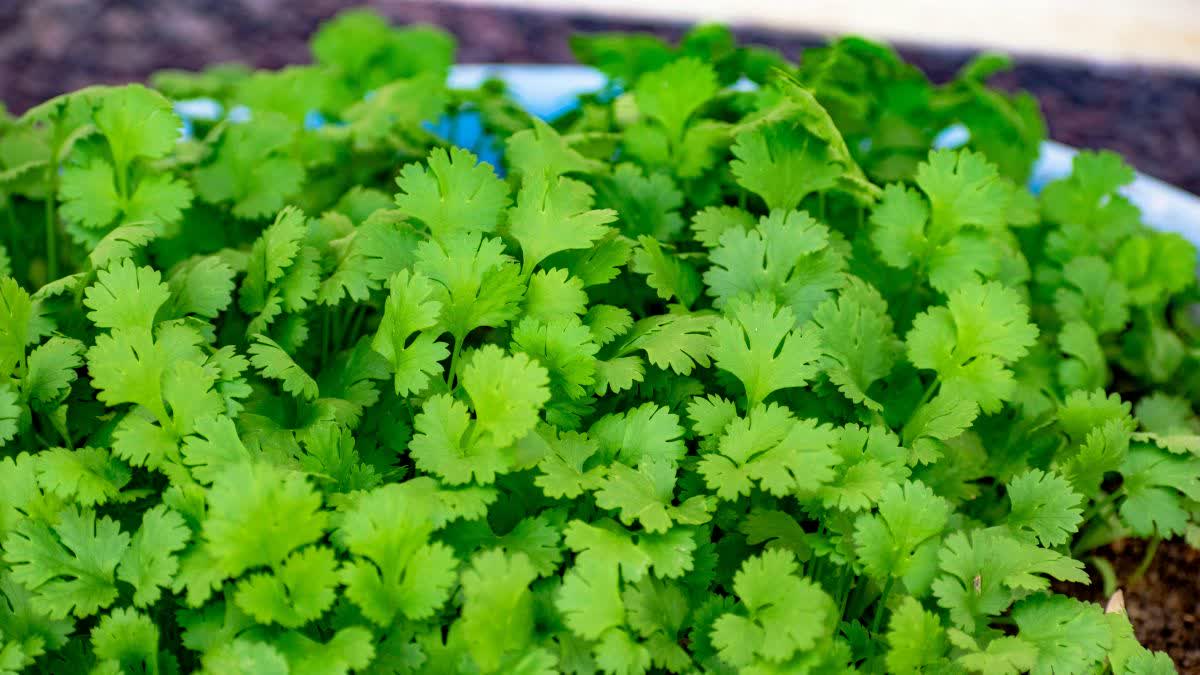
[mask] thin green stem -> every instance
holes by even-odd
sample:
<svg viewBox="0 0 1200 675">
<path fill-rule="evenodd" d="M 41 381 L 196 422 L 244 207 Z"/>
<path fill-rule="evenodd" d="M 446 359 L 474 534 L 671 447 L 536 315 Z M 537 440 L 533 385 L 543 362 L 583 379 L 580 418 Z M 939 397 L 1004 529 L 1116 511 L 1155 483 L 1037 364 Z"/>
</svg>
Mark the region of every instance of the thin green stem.
<svg viewBox="0 0 1200 675">
<path fill-rule="evenodd" d="M 51 163 L 47 172 L 47 194 L 44 203 L 44 210 L 47 264 L 47 282 L 58 280 L 57 221 L 55 215 L 55 197 L 56 193 L 55 176 L 55 164 Z"/>
<path fill-rule="evenodd" d="M 447 385 L 448 389 L 453 390 L 455 386 L 456 370 L 457 363 L 461 350 L 463 339 L 455 334 L 454 339 L 454 345 L 451 354 L 446 377 Z"/>
<path fill-rule="evenodd" d="M 9 254 L 12 255 L 16 253 L 17 236 L 18 228 L 15 211 L 15 199 L 11 196 L 6 195 L 4 201 L 4 208 L 9 226 L 6 242 Z"/>
<path fill-rule="evenodd" d="M 334 335 L 332 345 L 333 350 L 337 351 L 343 348 L 345 344 L 346 333 L 352 318 L 353 309 L 346 311 L 335 307 L 330 310 L 335 313 L 334 328 Z"/>
<path fill-rule="evenodd" d="M 870 633 L 874 635 L 878 633 L 884 611 L 886 607 L 887 601 L 894 584 L 894 577 L 889 577 L 877 602 L 876 610 L 870 628 Z"/>
<path fill-rule="evenodd" d="M 839 608 L 838 616 L 842 619 L 844 619 L 854 576 L 852 572 L 846 570 L 843 574 L 839 583 L 838 596 L 837 600 Z"/>
<path fill-rule="evenodd" d="M 322 347 L 321 352 L 318 356 L 318 362 L 323 366 L 327 360 L 327 356 L 330 350 L 331 330 L 331 310 L 327 309 L 323 313 L 322 319 L 321 338 L 321 343 Z"/>
<path fill-rule="evenodd" d="M 367 312 L 367 305 L 357 305 L 354 311 L 348 328 L 347 335 L 344 339 L 346 343 L 351 344 L 355 342 L 360 335 L 361 327 Z"/>
<path fill-rule="evenodd" d="M 1140 563 L 1128 580 L 1128 586 L 1132 587 L 1138 585 L 1141 581 L 1151 565 L 1162 540 L 1161 536 L 1155 536 L 1151 540 L 1149 545 Z"/>
<path fill-rule="evenodd" d="M 1105 496 L 1093 502 L 1084 512 L 1082 516 L 1082 522 L 1086 523 L 1093 518 L 1098 515 L 1115 501 L 1123 492 L 1123 488 L 1105 494 Z"/>
<path fill-rule="evenodd" d="M 925 390 L 920 400 L 905 424 L 905 428 L 902 430 L 902 434 L 907 434 L 908 427 L 917 416 L 924 406 L 928 404 L 933 397 L 934 393 L 938 388 L 940 384 L 940 374 L 930 384 Z"/>
<path fill-rule="evenodd" d="M 918 410 L 929 402 L 940 384 L 940 375 L 938 375 L 925 391 L 921 399 L 916 408 Z"/>
</svg>

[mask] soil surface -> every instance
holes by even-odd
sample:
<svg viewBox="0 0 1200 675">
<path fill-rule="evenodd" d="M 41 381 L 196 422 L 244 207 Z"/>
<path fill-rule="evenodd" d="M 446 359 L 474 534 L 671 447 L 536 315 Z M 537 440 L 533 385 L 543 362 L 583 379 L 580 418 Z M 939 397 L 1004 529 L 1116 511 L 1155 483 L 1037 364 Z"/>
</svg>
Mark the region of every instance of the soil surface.
<svg viewBox="0 0 1200 675">
<path fill-rule="evenodd" d="M 196 69 L 219 62 L 240 61 L 256 67 L 275 67 L 308 61 L 307 37 L 319 24 L 350 3 L 329 0 L 0 0 L 0 100 L 16 113 L 51 96 L 91 84 L 144 80 L 152 71 L 169 67 Z M 1017 58 L 1015 69 L 995 79 L 1003 87 L 1029 90 L 1040 100 L 1053 139 L 1078 147 L 1111 149 L 1120 152 L 1140 170 L 1200 194 L 1200 73 Z M 566 37 L 578 31 L 639 30 L 675 38 L 685 26 L 399 0 L 374 0 L 366 3 L 399 23 L 422 22 L 442 26 L 458 37 L 460 62 L 560 63 L 573 61 Z M 1141 584 L 1125 589 L 1126 605 L 1140 640 L 1152 649 L 1168 651 L 1183 673 L 1200 673 L 1200 553 L 1179 542 L 1164 542 Z M 948 79 L 971 56 L 970 52 L 908 47 L 901 50 L 936 81 Z M 802 48 L 820 43 L 820 36 L 757 30 L 737 31 L 741 40 L 778 48 L 794 59 Z M 1112 561 L 1120 579 L 1126 580 L 1141 560 L 1144 543 L 1130 541 L 1098 552 Z M 1097 584 L 1070 589 L 1080 596 L 1103 601 Z"/>
<path fill-rule="evenodd" d="M 1181 540 L 1162 543 L 1140 583 L 1132 584 L 1127 583 L 1143 559 L 1147 544 L 1140 540 L 1123 540 L 1097 552 L 1112 563 L 1124 595 L 1125 607 L 1139 640 L 1148 647 L 1166 652 L 1171 656 L 1180 672 L 1186 674 L 1200 673 L 1200 550 L 1193 549 Z M 1093 568 L 1088 567 L 1093 579 L 1091 585 L 1067 584 L 1059 586 L 1058 590 L 1105 605 L 1109 598 L 1104 597 L 1103 584 Z"/>
</svg>

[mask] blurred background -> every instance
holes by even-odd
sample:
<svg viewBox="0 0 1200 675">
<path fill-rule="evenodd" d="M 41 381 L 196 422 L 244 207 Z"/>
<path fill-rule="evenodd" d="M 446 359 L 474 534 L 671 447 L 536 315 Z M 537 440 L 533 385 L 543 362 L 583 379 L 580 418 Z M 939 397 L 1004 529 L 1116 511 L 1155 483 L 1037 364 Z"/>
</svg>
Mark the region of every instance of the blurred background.
<svg viewBox="0 0 1200 675">
<path fill-rule="evenodd" d="M 320 23 L 347 6 L 369 5 L 398 23 L 422 22 L 441 26 L 459 38 L 459 62 L 571 62 L 567 37 L 577 31 L 644 30 L 672 38 L 697 21 L 722 21 L 735 26 L 740 39 L 778 48 L 792 58 L 827 35 L 851 32 L 891 41 L 936 81 L 946 79 L 976 51 L 995 48 L 1015 55 L 1018 67 L 995 80 L 1001 87 L 1029 89 L 1041 101 L 1053 139 L 1075 146 L 1118 150 L 1143 171 L 1200 194 L 1200 0 L 824 0 L 732 3 L 724 0 L 476 0 L 472 2 L 297 0 L 0 0 L 0 100 L 16 113 L 51 96 L 89 84 L 144 80 L 151 72 L 165 67 L 195 69 L 220 62 L 239 61 L 260 68 L 308 61 L 307 38 Z"/>
<path fill-rule="evenodd" d="M 1117 150 L 1142 171 L 1200 195 L 1200 0 L 790 0 L 757 2 L 721 0 L 493 0 L 446 2 L 385 0 L 0 0 L 0 101 L 16 114 L 49 97 L 90 84 L 141 81 L 162 68 L 198 69 L 231 60 L 269 69 L 309 61 L 308 39 L 319 24 L 349 6 L 369 5 L 396 23 L 428 23 L 445 28 L 459 40 L 459 62 L 564 63 L 573 61 L 567 38 L 575 32 L 644 31 L 674 39 L 699 20 L 730 23 L 741 41 L 776 48 L 792 59 L 830 35 L 856 33 L 893 42 L 935 81 L 948 80 L 972 55 L 989 48 L 1013 54 L 1017 67 L 992 81 L 1005 89 L 1027 89 L 1040 101 L 1052 138 L 1075 147 Z M 1200 592 L 1196 580 L 1200 550 L 1166 544 L 1142 588 L 1129 590 L 1128 605 L 1141 639 L 1155 649 L 1167 649 L 1186 672 L 1200 672 Z M 1126 575 L 1142 557 L 1141 542 L 1117 542 L 1111 556 L 1118 571 Z M 1077 587 L 1069 591 L 1085 597 L 1097 592 Z"/>
</svg>

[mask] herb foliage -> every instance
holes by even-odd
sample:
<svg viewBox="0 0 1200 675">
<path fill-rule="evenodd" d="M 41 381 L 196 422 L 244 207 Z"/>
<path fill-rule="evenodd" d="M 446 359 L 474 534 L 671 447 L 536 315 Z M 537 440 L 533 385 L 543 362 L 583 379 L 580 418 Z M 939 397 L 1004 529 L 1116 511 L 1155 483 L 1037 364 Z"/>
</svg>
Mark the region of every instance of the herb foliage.
<svg viewBox="0 0 1200 675">
<path fill-rule="evenodd" d="M 314 64 L 258 73 L 234 67 L 156 75 L 154 85 L 86 88 L 0 122 L 0 444 L 0 672 L 283 674 L 644 672 L 1173 673 L 1169 658 L 1138 646 L 1126 617 L 1051 591 L 1052 582 L 1086 582 L 1089 552 L 1120 537 L 1200 539 L 1200 341 L 1188 309 L 1196 299 L 1196 250 L 1178 235 L 1150 231 L 1120 191 L 1134 173 L 1112 153 L 1080 153 L 1071 176 L 1032 196 L 1023 186 L 1046 129 L 1032 99 L 985 86 L 1004 61 L 982 56 L 948 84 L 935 85 L 885 47 L 849 37 L 806 52 L 798 65 L 703 25 L 672 46 L 642 35 L 581 35 L 572 43 L 580 59 L 606 72 L 613 84 L 552 124 L 529 117 L 493 81 L 468 92 L 445 88 L 454 42 L 430 28 L 394 29 L 370 13 L 348 12 L 322 28 L 313 41 Z M 502 154 L 495 168 L 425 123 L 476 118 Z M 226 114 L 182 123 L 170 100 L 214 99 Z M 931 150 L 939 132 L 956 123 L 970 131 L 963 148 Z"/>
</svg>

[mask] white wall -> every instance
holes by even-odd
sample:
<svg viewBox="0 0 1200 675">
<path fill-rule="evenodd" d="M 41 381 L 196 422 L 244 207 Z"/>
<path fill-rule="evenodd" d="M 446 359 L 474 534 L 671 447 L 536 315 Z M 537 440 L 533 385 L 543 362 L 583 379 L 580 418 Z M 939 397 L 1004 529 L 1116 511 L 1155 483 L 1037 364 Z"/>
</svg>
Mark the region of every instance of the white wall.
<svg viewBox="0 0 1200 675">
<path fill-rule="evenodd" d="M 853 33 L 895 41 L 937 43 L 952 46 L 991 47 L 1018 53 L 1041 54 L 1106 61 L 1127 61 L 1200 67 L 1200 0 L 698 0 L 467 0 L 481 4 L 687 21 L 718 21 L 741 25 L 816 31 L 831 34 Z"/>
</svg>

